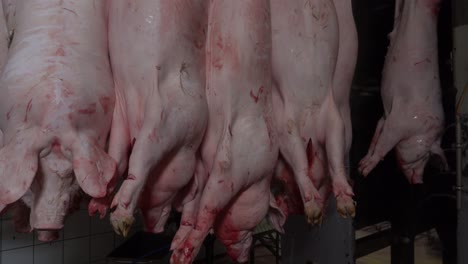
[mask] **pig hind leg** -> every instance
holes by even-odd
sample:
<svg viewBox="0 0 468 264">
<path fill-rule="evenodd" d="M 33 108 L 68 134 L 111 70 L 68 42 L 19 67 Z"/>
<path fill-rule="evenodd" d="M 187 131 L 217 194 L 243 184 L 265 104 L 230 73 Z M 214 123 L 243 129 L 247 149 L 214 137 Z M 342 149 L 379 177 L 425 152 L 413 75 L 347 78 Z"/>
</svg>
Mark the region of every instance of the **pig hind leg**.
<svg viewBox="0 0 468 264">
<path fill-rule="evenodd" d="M 332 187 L 337 203 L 337 209 L 341 216 L 346 217 L 349 215 L 354 217 L 355 213 L 355 206 L 352 197 L 354 195 L 351 187 L 348 182 L 346 175 L 345 160 L 344 162 L 345 154 L 345 129 L 343 121 L 334 103 L 332 103 L 330 109 L 328 118 L 326 120 L 326 130 L 325 143 L 327 158 L 328 168 L 332 182 Z"/>
<path fill-rule="evenodd" d="M 149 138 L 155 135 L 146 133 L 142 130 L 143 137 L 140 138 L 148 140 L 136 141 L 133 152 L 130 158 L 129 175 L 115 197 L 112 205 L 118 206 L 111 216 L 111 221 L 117 233 L 121 233 L 126 234 L 133 221 L 133 214 L 139 201 L 141 194 L 143 193 L 145 184 L 149 181 L 149 186 L 152 186 L 151 203 L 152 213 L 147 216 L 156 217 L 162 209 L 157 209 L 157 207 L 164 207 L 170 204 L 176 193 L 187 184 L 188 184 L 193 175 L 195 164 L 195 151 L 190 147 L 180 149 L 172 158 L 167 168 L 160 173 L 152 176 L 155 178 L 147 179 L 155 167 L 157 171 L 174 151 L 177 137 L 165 130 L 166 126 L 159 130 L 160 135 L 172 135 L 163 139 L 153 139 L 153 144 Z M 154 190 L 159 190 L 168 183 L 162 181 L 169 181 L 169 184 L 176 182 L 177 186 L 172 186 L 163 192 Z M 157 223 L 154 227 L 158 229 L 164 224 L 158 223 L 159 219 L 151 219 L 150 223 Z"/>
<path fill-rule="evenodd" d="M 304 210 L 307 220 L 311 224 L 318 224 L 321 220 L 322 214 L 320 205 L 323 203 L 322 198 L 317 190 L 308 174 L 309 166 L 305 148 L 302 140 L 299 135 L 299 133 L 293 124 L 289 121 L 288 128 L 291 132 L 280 136 L 280 147 L 282 155 L 293 171 L 294 178 L 299 189 L 304 206 Z"/>
</svg>

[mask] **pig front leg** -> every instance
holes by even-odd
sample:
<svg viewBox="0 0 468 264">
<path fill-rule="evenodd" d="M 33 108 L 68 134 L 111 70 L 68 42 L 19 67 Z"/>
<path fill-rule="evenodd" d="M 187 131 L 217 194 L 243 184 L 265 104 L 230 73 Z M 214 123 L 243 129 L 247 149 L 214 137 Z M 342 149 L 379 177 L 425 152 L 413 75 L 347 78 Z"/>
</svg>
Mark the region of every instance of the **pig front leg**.
<svg viewBox="0 0 468 264">
<path fill-rule="evenodd" d="M 108 195 L 103 198 L 93 198 L 90 202 L 88 208 L 89 215 L 92 216 L 98 211 L 101 219 L 105 217 L 107 211 L 112 201 L 114 191 L 115 187 L 127 168 L 130 148 L 130 137 L 128 129 L 128 124 L 125 113 L 125 101 L 121 99 L 120 93 L 116 89 L 116 103 L 113 115 L 111 131 L 109 141 L 109 156 L 114 159 L 117 164 L 117 172 L 114 179 L 112 179 L 108 186 Z"/>
<path fill-rule="evenodd" d="M 359 166 L 359 170 L 362 175 L 366 177 L 376 166 L 391 149 L 401 140 L 402 136 L 401 128 L 397 124 L 399 123 L 391 113 L 387 119 L 381 118 L 379 121 L 368 152 L 366 156 L 360 161 Z"/>
<path fill-rule="evenodd" d="M 192 263 L 193 260 L 198 253 L 204 240 L 213 226 L 216 218 L 220 211 L 230 202 L 232 198 L 240 189 L 240 184 L 235 182 L 231 169 L 230 160 L 225 158 L 223 159 L 217 159 L 203 192 L 200 202 L 195 228 L 191 230 L 184 242 L 180 243 L 179 247 L 175 249 L 171 258 L 171 264 L 177 264 Z"/>
<path fill-rule="evenodd" d="M 174 144 L 171 142 L 170 137 L 160 141 L 158 144 L 152 143 L 147 139 L 147 135 L 151 133 L 151 129 L 142 129 L 138 138 L 135 142 L 129 163 L 129 172 L 127 177 L 116 194 L 111 204 L 111 208 L 115 208 L 115 211 L 111 213 L 111 222 L 116 233 L 125 236 L 127 235 L 130 228 L 134 221 L 134 211 L 136 210 L 140 197 L 143 192 L 145 184 L 152 170 L 154 164 L 158 164 L 172 149 L 171 148 Z"/>
<path fill-rule="evenodd" d="M 186 139 L 185 130 L 180 127 L 187 127 L 183 120 L 190 120 L 188 113 L 180 112 L 176 106 L 175 109 L 167 108 L 163 111 L 168 114 L 161 114 L 162 109 L 159 111 L 146 111 L 145 116 L 145 122 L 135 141 L 129 163 L 128 176 L 114 198 L 111 207 L 116 209 L 111 215 L 111 222 L 116 232 L 121 234 L 126 235 L 134 219 L 133 214 L 137 207 L 144 187 L 151 173 L 163 163 L 171 154 L 176 155 L 171 159 L 169 159 L 170 167 L 180 169 L 175 178 L 168 179 L 160 184 L 170 184 L 172 193 L 175 193 L 180 190 L 188 183 L 193 176 L 195 165 L 195 147 L 191 145 L 185 146 L 185 140 L 196 143 L 192 144 L 198 147 L 198 143 L 193 138 Z M 157 202 L 159 206 L 168 201 L 173 195 L 167 192 L 165 197 L 160 197 Z M 164 175 L 158 175 L 158 177 L 164 177 Z"/>
<path fill-rule="evenodd" d="M 207 177 L 207 173 L 205 168 L 202 162 L 198 158 L 197 162 L 195 175 L 192 181 L 189 192 L 193 196 L 187 201 L 182 201 L 182 213 L 180 225 L 172 241 L 171 246 L 171 250 L 180 247 L 181 242 L 185 240 L 190 231 L 195 227 L 197 215 L 204 187 L 206 183 Z"/>
<path fill-rule="evenodd" d="M 169 165 L 165 165 L 162 173 L 156 170 L 157 173 L 153 174 L 146 184 L 144 193 L 140 202 L 145 222 L 146 231 L 156 233 L 160 233 L 164 231 L 164 227 L 168 218 L 174 201 L 178 194 L 179 193 L 183 193 L 185 187 L 189 186 L 195 170 L 196 159 L 194 151 L 190 147 L 181 149 L 171 160 Z M 197 188 L 196 184 L 193 188 Z"/>
</svg>

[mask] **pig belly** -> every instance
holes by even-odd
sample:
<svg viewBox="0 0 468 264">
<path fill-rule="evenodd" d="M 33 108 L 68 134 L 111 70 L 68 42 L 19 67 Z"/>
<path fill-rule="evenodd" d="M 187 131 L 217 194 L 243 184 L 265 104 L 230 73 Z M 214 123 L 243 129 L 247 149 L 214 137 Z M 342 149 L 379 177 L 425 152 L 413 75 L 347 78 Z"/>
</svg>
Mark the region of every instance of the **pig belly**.
<svg viewBox="0 0 468 264">
<path fill-rule="evenodd" d="M 206 34 L 206 5 L 208 1 L 203 0 L 189 1 L 182 0 L 142 1 L 119 0 L 110 2 L 110 54 L 113 67 L 117 98 L 110 140 L 109 154 L 118 162 L 118 178 L 128 169 L 128 174 L 113 199 L 111 206 L 115 209 L 110 216 L 115 232 L 126 235 L 134 219 L 133 214 L 138 207 L 143 210 L 145 222 L 148 231 L 161 232 L 175 197 L 190 183 L 195 171 L 196 155 L 205 130 L 208 114 L 204 89 L 205 83 L 204 51 Z"/>
</svg>

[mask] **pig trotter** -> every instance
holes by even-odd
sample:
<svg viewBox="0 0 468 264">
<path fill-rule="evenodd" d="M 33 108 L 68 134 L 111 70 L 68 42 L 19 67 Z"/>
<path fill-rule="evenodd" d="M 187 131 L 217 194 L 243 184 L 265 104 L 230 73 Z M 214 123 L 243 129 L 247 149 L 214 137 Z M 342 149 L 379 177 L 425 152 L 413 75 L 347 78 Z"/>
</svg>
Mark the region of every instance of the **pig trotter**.
<svg viewBox="0 0 468 264">
<path fill-rule="evenodd" d="M 312 225 L 320 225 L 322 221 L 322 211 L 317 202 L 313 199 L 305 203 L 304 208 L 304 212 L 306 216 L 307 222 Z"/>
<path fill-rule="evenodd" d="M 374 155 L 367 155 L 360 161 L 359 166 L 359 172 L 365 177 L 375 168 L 380 161 L 381 160 Z"/>
<path fill-rule="evenodd" d="M 118 218 L 113 215 L 111 215 L 111 223 L 115 232 L 119 235 L 121 235 L 126 238 L 132 225 L 134 221 L 134 217 L 132 215 L 121 218 L 120 217 Z"/>
<path fill-rule="evenodd" d="M 337 197 L 336 196 L 337 209 L 340 216 L 346 219 L 350 215 L 353 219 L 355 216 L 355 209 L 356 203 L 352 198 L 351 196 L 343 194 Z"/>
</svg>

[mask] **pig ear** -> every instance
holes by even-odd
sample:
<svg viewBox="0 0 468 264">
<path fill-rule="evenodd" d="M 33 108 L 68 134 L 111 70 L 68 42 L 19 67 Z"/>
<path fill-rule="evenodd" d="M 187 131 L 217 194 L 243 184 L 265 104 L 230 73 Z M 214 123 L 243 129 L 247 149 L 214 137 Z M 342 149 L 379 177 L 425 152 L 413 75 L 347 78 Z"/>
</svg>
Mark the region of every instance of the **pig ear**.
<svg viewBox="0 0 468 264">
<path fill-rule="evenodd" d="M 38 169 L 38 151 L 33 149 L 31 142 L 25 138 L 35 139 L 36 137 L 20 137 L 15 138 L 2 148 L 0 150 L 0 208 L 19 200 L 26 192 L 30 187 Z"/>
<path fill-rule="evenodd" d="M 113 178 L 116 172 L 116 163 L 105 151 L 96 144 L 89 141 L 82 140 L 73 145 L 73 167 L 78 183 L 85 193 L 94 198 L 103 198 L 107 193 L 107 189 L 108 185 Z"/>
<path fill-rule="evenodd" d="M 271 192 L 270 193 L 270 206 L 268 214 L 268 218 L 270 222 L 270 223 L 278 232 L 283 233 L 284 233 L 283 225 L 284 225 L 286 220 L 286 216 L 284 213 L 277 204 L 275 199 Z"/>
</svg>

